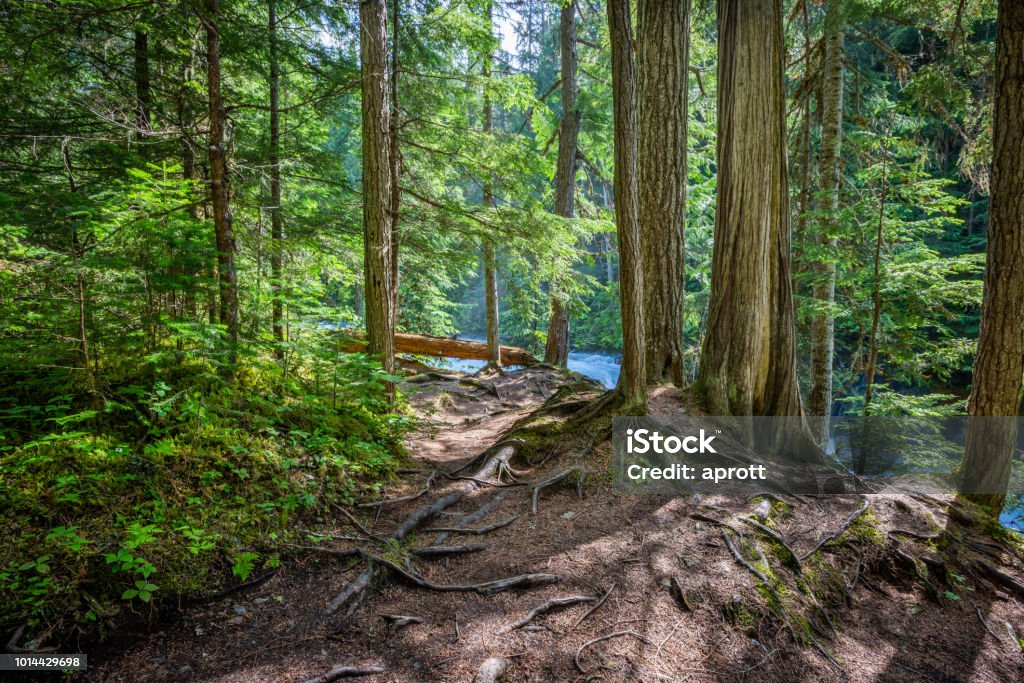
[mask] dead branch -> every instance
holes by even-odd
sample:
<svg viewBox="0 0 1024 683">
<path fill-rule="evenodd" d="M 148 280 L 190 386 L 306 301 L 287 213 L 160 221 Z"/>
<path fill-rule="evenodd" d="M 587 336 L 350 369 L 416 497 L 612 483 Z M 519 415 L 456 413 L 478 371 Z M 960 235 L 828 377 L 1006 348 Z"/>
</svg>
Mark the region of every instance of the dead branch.
<svg viewBox="0 0 1024 683">
<path fill-rule="evenodd" d="M 552 598 L 534 608 L 523 617 L 509 625 L 498 630 L 496 633 L 501 635 L 523 627 L 530 623 L 536 618 L 550 611 L 574 605 L 583 602 L 595 602 L 598 598 L 590 596 L 573 595 L 569 596 Z"/>
<path fill-rule="evenodd" d="M 859 516 L 866 512 L 869 506 L 868 498 L 864 498 L 862 506 L 855 512 L 847 518 L 843 524 L 835 531 L 825 536 L 809 551 L 799 558 L 801 562 L 809 558 L 826 544 L 843 534 L 853 523 Z"/>
<path fill-rule="evenodd" d="M 581 646 L 577 651 L 574 657 L 574 661 L 576 668 L 582 673 L 586 675 L 587 671 L 580 662 L 580 656 L 585 649 L 591 645 L 617 637 L 628 636 L 636 638 L 649 645 L 653 643 L 644 636 L 632 630 L 626 630 L 611 633 L 588 641 Z"/>
<path fill-rule="evenodd" d="M 564 480 L 571 474 L 575 472 L 579 472 L 580 468 L 575 466 L 564 471 L 538 483 L 533 487 L 532 502 L 532 512 L 535 516 L 538 512 L 539 495 L 542 489 Z"/>
<path fill-rule="evenodd" d="M 599 598 L 597 602 L 586 611 L 577 621 L 574 625 L 573 629 L 577 628 L 585 620 L 600 608 L 611 594 L 617 585 L 614 582 L 605 593 Z"/>
<path fill-rule="evenodd" d="M 339 679 L 349 677 L 358 677 L 386 672 L 384 668 L 378 667 L 340 666 L 334 668 L 322 675 L 307 679 L 301 683 L 330 683 Z"/>
<path fill-rule="evenodd" d="M 346 517 L 352 526 L 369 538 L 376 540 L 381 540 L 380 536 L 372 532 L 362 524 L 350 513 L 341 506 L 336 504 L 332 504 L 332 508 Z"/>
</svg>

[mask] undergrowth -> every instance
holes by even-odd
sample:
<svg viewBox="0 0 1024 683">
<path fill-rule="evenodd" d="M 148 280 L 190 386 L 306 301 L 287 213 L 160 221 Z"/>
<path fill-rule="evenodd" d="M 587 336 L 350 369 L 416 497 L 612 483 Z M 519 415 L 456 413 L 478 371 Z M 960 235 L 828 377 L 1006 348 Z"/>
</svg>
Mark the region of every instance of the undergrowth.
<svg viewBox="0 0 1024 683">
<path fill-rule="evenodd" d="M 236 368 L 230 382 L 209 362 L 149 367 L 145 377 L 130 378 L 87 392 L 53 383 L 43 394 L 40 378 L 33 389 L 0 402 L 0 507 L 5 521 L 0 533 L 0 628 L 26 627 L 23 637 L 30 647 L 78 632 L 97 637 L 128 621 L 153 618 L 165 603 L 204 595 L 243 582 L 279 565 L 285 542 L 300 535 L 298 519 L 317 516 L 333 503 L 347 503 L 380 487 L 402 458 L 401 439 L 410 427 L 410 419 L 385 410 L 380 367 L 363 356 L 346 355 L 333 358 L 331 382 L 299 365 L 285 372 L 274 362 L 251 357 Z"/>
</svg>

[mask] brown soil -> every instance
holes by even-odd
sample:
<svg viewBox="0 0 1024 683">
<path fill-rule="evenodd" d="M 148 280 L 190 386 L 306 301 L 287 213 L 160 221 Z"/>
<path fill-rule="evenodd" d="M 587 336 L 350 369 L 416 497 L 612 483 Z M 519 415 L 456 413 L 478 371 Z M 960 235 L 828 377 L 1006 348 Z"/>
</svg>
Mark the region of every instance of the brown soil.
<svg viewBox="0 0 1024 683">
<path fill-rule="evenodd" d="M 984 539 L 955 525 L 941 501 L 909 496 L 871 497 L 868 515 L 803 563 L 807 592 L 779 546 L 741 520 L 757 503 L 735 498 L 691 499 L 616 495 L 607 478 L 608 441 L 588 449 L 594 434 L 584 433 L 533 469 L 516 460 L 525 482 L 535 482 L 580 463 L 590 472 L 581 500 L 572 477 L 542 492 L 537 516 L 530 513 L 531 487 L 480 486 L 426 527 L 458 527 L 460 518 L 501 494 L 503 501 L 474 528 L 521 514 L 513 524 L 487 534 L 451 536 L 445 543 L 487 543 L 485 551 L 443 559 L 412 559 L 413 570 L 436 583 L 472 583 L 532 572 L 552 572 L 565 578 L 557 585 L 485 596 L 470 592 L 438 592 L 409 585 L 393 574 L 375 582 L 351 617 L 323 618 L 324 606 L 361 571 L 362 561 L 314 552 L 298 554 L 262 586 L 183 611 L 179 619 L 140 636 L 132 647 L 103 661 L 95 654 L 85 681 L 305 681 L 340 665 L 379 666 L 386 671 L 356 681 L 471 681 L 487 657 L 509 659 L 508 681 L 1024 681 L 1024 612 L 1018 599 L 954 563 L 946 581 L 898 564 L 897 544 L 909 557 L 969 557 L 943 538 L 954 536 L 992 554 L 991 560 L 1021 580 L 1020 559 L 1010 547 L 988 548 Z M 417 492 L 434 469 L 450 471 L 479 454 L 565 382 L 557 374 L 536 368 L 492 377 L 473 387 L 442 380 L 406 388 L 423 425 L 408 445 L 418 469 L 386 492 L 390 498 Z M 805 554 L 863 505 L 860 495 L 788 500 L 774 509 L 770 523 L 797 555 Z M 415 501 L 383 507 L 378 518 L 367 508 L 352 510 L 374 533 L 386 536 L 413 510 L 460 483 L 439 479 L 429 493 Z M 694 513 L 725 522 L 745 535 L 731 537 L 754 567 L 755 547 L 767 555 L 767 568 L 788 619 L 783 617 L 775 596 L 729 552 L 720 524 L 694 518 Z M 609 598 L 579 626 L 576 622 L 591 606 L 585 602 L 539 616 L 528 626 L 505 633 L 507 627 L 550 598 L 574 595 L 601 596 L 612 588 Z M 674 416 L 686 402 L 677 390 L 662 387 L 652 397 L 653 413 Z M 388 634 L 383 614 L 416 616 L 423 621 Z M 327 533 L 352 534 L 341 517 L 316 529 Z M 408 539 L 416 549 L 431 544 L 437 535 L 421 531 Z M 916 539 L 893 529 L 941 537 L 935 541 Z M 674 585 L 687 597 L 685 607 L 672 597 Z"/>
</svg>

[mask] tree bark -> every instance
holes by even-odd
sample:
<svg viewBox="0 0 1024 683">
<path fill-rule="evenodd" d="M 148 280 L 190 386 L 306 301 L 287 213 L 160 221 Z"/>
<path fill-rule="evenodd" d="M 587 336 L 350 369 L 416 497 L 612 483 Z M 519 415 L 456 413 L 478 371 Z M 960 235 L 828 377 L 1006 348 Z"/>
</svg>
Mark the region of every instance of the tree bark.
<svg viewBox="0 0 1024 683">
<path fill-rule="evenodd" d="M 580 123 L 580 113 L 577 108 L 578 83 L 577 77 L 576 22 L 577 3 L 573 0 L 562 7 L 559 33 L 561 64 L 562 104 L 562 118 L 560 123 L 558 156 L 555 180 L 555 214 L 570 219 L 574 217 L 578 142 Z M 569 318 L 567 308 L 559 293 L 554 291 L 551 298 L 551 312 L 544 358 L 545 362 L 563 367 L 567 365 L 569 342 Z"/>
<path fill-rule="evenodd" d="M 219 299 L 219 321 L 226 329 L 230 349 L 229 360 L 233 364 L 237 357 L 237 344 L 239 333 L 239 311 L 237 274 L 235 265 L 236 245 L 233 233 L 233 219 L 230 201 L 229 177 L 225 136 L 226 114 L 221 91 L 221 81 L 219 27 L 219 0 L 205 0 L 203 22 L 206 32 L 209 123 L 209 153 L 211 196 L 216 244 L 218 255 Z"/>
<path fill-rule="evenodd" d="M 623 339 L 623 354 L 618 388 L 623 395 L 626 413 L 645 413 L 647 398 L 645 359 L 645 328 L 643 302 L 643 275 L 638 201 L 636 76 L 629 0 L 608 0 L 607 6 L 611 45 L 614 127 L 614 197 L 619 256 L 619 284 Z"/>
<path fill-rule="evenodd" d="M 639 208 L 644 278 L 644 308 L 647 382 L 658 383 L 668 379 L 678 386 L 684 384 L 683 315 L 685 292 L 685 224 L 686 216 L 688 77 L 690 0 L 639 0 L 637 11 L 638 55 L 639 164 Z"/>
<path fill-rule="evenodd" d="M 387 47 L 387 12 L 385 0 L 362 0 L 360 4 L 360 43 L 362 102 L 362 145 L 365 311 L 368 352 L 380 359 L 386 372 L 393 373 L 395 369 L 393 295 L 392 223 L 390 211 L 392 199 L 392 185 L 389 138 L 390 122 Z M 388 393 L 393 395 L 393 384 Z"/>
<path fill-rule="evenodd" d="M 994 116 L 993 120 L 994 152 L 991 181 L 991 205 L 980 336 L 973 371 L 973 385 L 968 405 L 969 423 L 962 489 L 966 495 L 998 516 L 1004 503 L 1017 434 L 1022 376 L 1024 372 L 1024 248 L 1024 123 L 1024 4 L 1018 0 L 1000 0 L 998 9 Z"/>
<path fill-rule="evenodd" d="M 284 306 L 282 297 L 283 275 L 283 224 L 281 200 L 280 142 L 279 86 L 280 73 L 276 5 L 276 0 L 268 0 L 269 58 L 269 138 L 271 241 L 272 334 L 276 345 L 274 355 L 279 361 L 284 359 Z"/>
<path fill-rule="evenodd" d="M 759 415 L 802 416 L 795 361 L 795 327 L 790 276 L 790 237 L 783 76 L 784 62 L 782 0 L 719 0 L 718 187 L 710 302 L 698 384 L 711 414 L 745 416 Z"/>
<path fill-rule="evenodd" d="M 826 418 L 815 422 L 815 436 L 822 442 L 827 439 L 828 420 L 832 407 L 832 375 L 834 352 L 834 318 L 832 310 L 835 296 L 836 270 L 834 255 L 837 244 L 837 220 L 841 179 L 841 161 L 844 89 L 844 29 L 843 0 L 828 0 L 826 13 L 824 43 L 821 174 L 822 208 L 819 228 L 815 237 L 818 248 L 824 259 L 815 265 L 815 281 L 812 294 L 817 309 L 811 324 L 811 382 L 807 402 L 809 415 Z"/>
</svg>

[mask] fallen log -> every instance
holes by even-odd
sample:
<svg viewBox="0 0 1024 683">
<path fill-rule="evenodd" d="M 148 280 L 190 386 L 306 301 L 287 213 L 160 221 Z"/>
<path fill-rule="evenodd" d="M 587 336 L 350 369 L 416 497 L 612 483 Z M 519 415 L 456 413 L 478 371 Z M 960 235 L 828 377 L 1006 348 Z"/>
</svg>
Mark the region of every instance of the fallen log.
<svg viewBox="0 0 1024 683">
<path fill-rule="evenodd" d="M 395 352 L 399 353 L 487 361 L 488 356 L 486 343 L 416 334 L 395 334 Z M 541 362 L 535 356 L 525 349 L 520 347 L 500 346 L 502 365 L 511 365 L 532 366 Z M 358 331 L 344 330 L 340 351 L 348 353 L 366 352 L 365 333 Z"/>
</svg>

